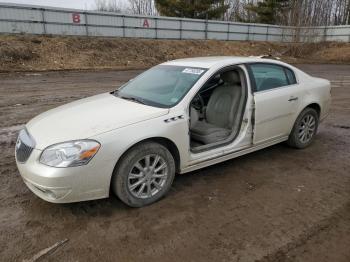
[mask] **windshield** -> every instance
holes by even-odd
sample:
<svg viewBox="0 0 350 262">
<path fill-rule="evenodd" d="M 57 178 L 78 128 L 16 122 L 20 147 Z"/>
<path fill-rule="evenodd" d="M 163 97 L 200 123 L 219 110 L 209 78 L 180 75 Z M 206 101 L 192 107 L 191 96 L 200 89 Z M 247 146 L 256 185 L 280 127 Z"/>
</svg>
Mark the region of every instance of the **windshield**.
<svg viewBox="0 0 350 262">
<path fill-rule="evenodd" d="M 163 107 L 168 108 L 173 106 L 179 102 L 206 71 L 208 69 L 177 66 L 162 65 L 151 68 L 134 79 L 128 82 L 119 89 L 115 94 L 117 96 L 122 98 L 152 106 Z"/>
</svg>

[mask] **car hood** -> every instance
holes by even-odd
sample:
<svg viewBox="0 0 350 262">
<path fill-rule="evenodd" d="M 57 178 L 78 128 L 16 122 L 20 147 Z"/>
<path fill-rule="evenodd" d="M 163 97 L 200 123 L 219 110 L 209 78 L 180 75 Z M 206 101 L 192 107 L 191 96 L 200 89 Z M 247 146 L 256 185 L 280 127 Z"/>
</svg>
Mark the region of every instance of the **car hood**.
<svg viewBox="0 0 350 262">
<path fill-rule="evenodd" d="M 36 149 L 43 149 L 50 145 L 61 142 L 80 139 L 84 139 L 101 133 L 120 128 L 139 122 L 158 117 L 168 113 L 169 109 L 160 108 L 143 105 L 138 103 L 122 99 L 107 93 L 75 101 L 53 109 L 41 114 L 29 121 L 26 127 L 28 131 L 36 142 Z"/>
</svg>

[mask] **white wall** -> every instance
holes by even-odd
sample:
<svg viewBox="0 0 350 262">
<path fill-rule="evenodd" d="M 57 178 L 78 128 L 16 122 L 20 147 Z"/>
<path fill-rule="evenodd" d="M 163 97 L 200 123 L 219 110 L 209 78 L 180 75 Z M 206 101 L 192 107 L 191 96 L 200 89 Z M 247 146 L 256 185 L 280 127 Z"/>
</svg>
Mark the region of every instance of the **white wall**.
<svg viewBox="0 0 350 262">
<path fill-rule="evenodd" d="M 259 24 L 235 23 L 230 22 L 162 17 L 155 17 L 109 13 L 68 9 L 22 5 L 8 4 L 0 4 L 0 33 L 6 33 L 15 34 L 19 33 L 32 34 L 69 35 L 90 36 L 125 37 L 148 38 L 175 39 L 202 39 L 235 40 L 267 41 L 290 42 L 295 41 L 296 28 Z M 301 28 L 300 33 L 299 41 L 350 41 L 350 26 L 336 26 L 331 27 Z"/>
</svg>

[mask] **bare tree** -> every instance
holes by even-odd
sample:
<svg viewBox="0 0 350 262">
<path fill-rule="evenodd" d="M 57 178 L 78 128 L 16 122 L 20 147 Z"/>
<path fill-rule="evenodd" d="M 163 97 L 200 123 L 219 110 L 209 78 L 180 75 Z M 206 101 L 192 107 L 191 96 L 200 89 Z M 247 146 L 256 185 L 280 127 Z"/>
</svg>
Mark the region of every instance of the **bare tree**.
<svg viewBox="0 0 350 262">
<path fill-rule="evenodd" d="M 120 13 L 121 12 L 126 11 L 126 9 L 124 5 L 121 0 L 95 0 L 95 7 L 97 11 L 112 12 Z"/>
<path fill-rule="evenodd" d="M 148 15 L 154 16 L 158 15 L 158 13 L 155 6 L 154 0 L 127 0 L 129 1 L 131 13 L 135 14 Z"/>
<path fill-rule="evenodd" d="M 341 25 L 350 24 L 350 0 L 291 0 L 287 2 L 288 8 L 282 9 L 278 15 L 277 23 L 280 25 L 301 26 Z M 224 20 L 252 22 L 256 21 L 256 14 L 250 11 L 247 6 L 256 4 L 265 0 L 224 0 L 231 6 L 223 17 Z"/>
<path fill-rule="evenodd" d="M 283 10 L 279 10 L 276 21 L 277 25 L 283 25 L 299 27 L 335 25 L 341 25 L 350 24 L 350 0 L 289 0 L 287 3 L 288 8 L 284 8 Z M 126 4 L 125 0 L 95 0 L 96 9 L 101 11 L 124 12 L 133 14 L 150 15 L 155 16 L 159 15 L 156 8 L 154 0 L 128 0 L 128 4 Z M 226 12 L 222 14 L 220 19 L 228 21 L 245 22 L 257 22 L 257 14 L 251 11 L 247 6 L 255 5 L 260 2 L 269 0 L 222 0 L 221 4 L 230 6 Z"/>
</svg>

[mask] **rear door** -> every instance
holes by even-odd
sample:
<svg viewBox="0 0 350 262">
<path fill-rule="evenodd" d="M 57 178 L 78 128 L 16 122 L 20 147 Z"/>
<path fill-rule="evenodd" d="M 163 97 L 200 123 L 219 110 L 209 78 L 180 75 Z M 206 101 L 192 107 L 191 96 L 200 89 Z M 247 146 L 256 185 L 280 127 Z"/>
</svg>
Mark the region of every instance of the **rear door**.
<svg viewBox="0 0 350 262">
<path fill-rule="evenodd" d="M 254 115 L 254 128 L 253 143 L 258 144 L 267 141 L 280 138 L 289 135 L 291 129 L 294 123 L 295 117 L 301 98 L 301 90 L 297 82 L 294 72 L 289 68 L 284 67 L 278 64 L 268 63 L 256 63 L 248 65 L 249 69 L 250 78 L 254 91 L 255 114 Z"/>
</svg>

